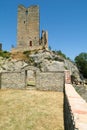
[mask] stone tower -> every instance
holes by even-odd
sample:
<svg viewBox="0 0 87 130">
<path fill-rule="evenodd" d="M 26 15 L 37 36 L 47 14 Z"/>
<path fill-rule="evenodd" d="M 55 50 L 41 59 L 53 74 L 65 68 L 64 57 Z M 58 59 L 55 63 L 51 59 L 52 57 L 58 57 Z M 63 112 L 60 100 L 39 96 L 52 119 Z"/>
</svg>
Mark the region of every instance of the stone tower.
<svg viewBox="0 0 87 130">
<path fill-rule="evenodd" d="M 40 18 L 39 13 L 40 15 L 39 8 L 37 5 L 28 7 L 29 8 L 25 8 L 23 5 L 19 5 L 18 8 L 18 16 L 17 31 L 17 47 L 11 50 L 14 51 L 23 51 L 32 50 L 36 50 L 44 48 L 48 48 L 48 35 L 47 31 L 42 31 L 42 35 L 40 40 Z"/>
<path fill-rule="evenodd" d="M 25 48 L 25 50 L 31 48 L 35 46 L 39 46 L 39 38 L 40 40 L 39 35 L 39 7 L 37 6 L 32 6 L 28 8 L 23 7 L 25 6 L 20 5 L 18 8 L 18 20 L 17 35 L 17 44 L 18 48 Z"/>
</svg>

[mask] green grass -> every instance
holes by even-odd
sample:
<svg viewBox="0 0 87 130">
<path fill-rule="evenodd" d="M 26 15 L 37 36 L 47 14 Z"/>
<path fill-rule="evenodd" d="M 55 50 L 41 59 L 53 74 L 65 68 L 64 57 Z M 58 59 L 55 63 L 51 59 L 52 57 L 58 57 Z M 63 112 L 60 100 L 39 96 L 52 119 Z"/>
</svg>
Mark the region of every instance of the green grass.
<svg viewBox="0 0 87 130">
<path fill-rule="evenodd" d="M 64 130 L 63 125 L 63 93 L 59 92 L 48 92 L 38 91 L 32 90 L 34 91 L 24 90 L 1 90 L 0 93 L 0 130 Z"/>
</svg>

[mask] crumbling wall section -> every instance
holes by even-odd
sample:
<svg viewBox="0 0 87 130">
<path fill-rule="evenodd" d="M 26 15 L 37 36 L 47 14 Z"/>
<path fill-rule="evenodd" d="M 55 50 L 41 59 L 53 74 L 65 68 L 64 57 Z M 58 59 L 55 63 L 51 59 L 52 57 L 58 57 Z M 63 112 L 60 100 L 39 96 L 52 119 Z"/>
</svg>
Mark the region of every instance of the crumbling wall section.
<svg viewBox="0 0 87 130">
<path fill-rule="evenodd" d="M 41 41 L 40 41 L 42 46 L 46 49 L 48 48 L 48 32 L 47 31 L 43 31 L 42 29 L 42 32 Z"/>
</svg>

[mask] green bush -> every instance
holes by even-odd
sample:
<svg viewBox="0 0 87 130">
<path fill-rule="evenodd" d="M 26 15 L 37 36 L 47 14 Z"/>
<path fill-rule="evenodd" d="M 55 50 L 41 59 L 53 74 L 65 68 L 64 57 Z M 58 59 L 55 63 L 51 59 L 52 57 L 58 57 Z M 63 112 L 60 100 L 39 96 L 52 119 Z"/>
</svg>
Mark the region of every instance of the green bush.
<svg viewBox="0 0 87 130">
<path fill-rule="evenodd" d="M 26 54 L 24 55 L 29 56 L 31 53 L 31 51 L 24 51 L 23 54 Z"/>
<path fill-rule="evenodd" d="M 61 56 L 66 59 L 66 55 L 61 52 L 63 51 L 59 50 L 57 51 L 52 51 L 53 53 L 58 55 Z"/>
<path fill-rule="evenodd" d="M 11 53 L 6 51 L 0 51 L 0 57 L 6 58 L 6 59 L 10 58 Z"/>
</svg>

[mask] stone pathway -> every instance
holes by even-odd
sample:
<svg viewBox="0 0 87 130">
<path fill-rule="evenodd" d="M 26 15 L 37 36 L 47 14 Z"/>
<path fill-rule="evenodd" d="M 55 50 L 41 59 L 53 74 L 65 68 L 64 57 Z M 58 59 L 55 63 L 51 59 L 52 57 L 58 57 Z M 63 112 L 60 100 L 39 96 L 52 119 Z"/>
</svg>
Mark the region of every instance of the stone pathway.
<svg viewBox="0 0 87 130">
<path fill-rule="evenodd" d="M 71 110 L 74 116 L 74 117 L 76 128 L 78 128 L 78 130 L 87 130 L 87 104 L 85 100 L 83 99 L 82 98 L 75 90 L 73 86 L 70 84 L 65 84 L 65 89 L 68 100 L 71 107 Z"/>
</svg>

